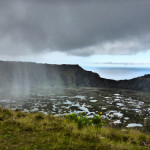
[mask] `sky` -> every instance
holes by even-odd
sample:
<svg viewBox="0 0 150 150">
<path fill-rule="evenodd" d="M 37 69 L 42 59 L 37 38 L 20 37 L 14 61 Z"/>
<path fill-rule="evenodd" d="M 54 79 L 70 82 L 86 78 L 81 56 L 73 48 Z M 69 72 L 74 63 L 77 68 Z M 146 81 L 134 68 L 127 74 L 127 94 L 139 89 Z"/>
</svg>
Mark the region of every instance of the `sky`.
<svg viewBox="0 0 150 150">
<path fill-rule="evenodd" d="M 17 0 L 0 0 L 0 60 L 29 61 L 41 63 L 64 64 L 78 64 L 84 66 L 148 66 L 150 67 L 150 16 L 150 0 L 91 0 Z"/>
</svg>

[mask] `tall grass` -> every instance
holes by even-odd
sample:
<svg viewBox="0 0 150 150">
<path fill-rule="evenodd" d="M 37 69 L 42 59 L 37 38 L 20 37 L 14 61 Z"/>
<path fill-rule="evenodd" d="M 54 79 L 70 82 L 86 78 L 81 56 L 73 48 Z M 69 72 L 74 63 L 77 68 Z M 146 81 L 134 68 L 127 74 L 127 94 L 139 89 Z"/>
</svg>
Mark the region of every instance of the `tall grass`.
<svg viewBox="0 0 150 150">
<path fill-rule="evenodd" d="M 117 129 L 106 127 L 101 127 L 97 128 L 96 126 L 91 125 L 87 125 L 82 128 L 79 128 L 78 123 L 74 121 L 70 121 L 65 117 L 57 117 L 53 115 L 45 115 L 41 113 L 26 113 L 19 111 L 14 111 L 7 109 L 0 108 L 0 149 L 4 150 L 6 149 L 13 150 L 60 150 L 118 150 L 139 150 L 150 149 L 150 134 L 143 133 L 137 130 L 129 129 Z"/>
</svg>

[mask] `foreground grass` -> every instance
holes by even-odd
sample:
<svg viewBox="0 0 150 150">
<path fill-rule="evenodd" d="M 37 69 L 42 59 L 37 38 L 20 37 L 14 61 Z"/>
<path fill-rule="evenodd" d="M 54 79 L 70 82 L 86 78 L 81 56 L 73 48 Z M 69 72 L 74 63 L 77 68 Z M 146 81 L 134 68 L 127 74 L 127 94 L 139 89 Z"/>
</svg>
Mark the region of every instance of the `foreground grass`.
<svg viewBox="0 0 150 150">
<path fill-rule="evenodd" d="M 69 122 L 63 117 L 58 117 L 51 115 L 46 115 L 39 113 L 25 113 L 18 111 L 14 111 L 6 109 L 0 108 L 0 149 L 21 150 L 35 150 L 33 149 L 40 150 L 98 150 L 133 150 L 150 149 L 150 145 L 149 143 L 150 139 L 150 135 L 142 133 L 140 131 L 129 129 L 131 130 L 125 130 L 127 129 L 122 130 L 106 127 L 100 128 L 96 128 L 92 126 L 83 128 L 84 129 L 78 129 L 77 124 L 73 122 Z"/>
</svg>

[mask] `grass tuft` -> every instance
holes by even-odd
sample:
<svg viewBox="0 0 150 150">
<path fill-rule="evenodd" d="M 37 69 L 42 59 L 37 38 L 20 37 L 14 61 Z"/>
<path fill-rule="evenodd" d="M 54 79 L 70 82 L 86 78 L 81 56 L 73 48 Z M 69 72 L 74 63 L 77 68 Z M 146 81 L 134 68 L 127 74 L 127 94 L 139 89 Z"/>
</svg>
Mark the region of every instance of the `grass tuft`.
<svg viewBox="0 0 150 150">
<path fill-rule="evenodd" d="M 88 123 L 90 119 L 83 117 L 83 121 L 88 122 L 81 129 L 79 126 L 77 120 L 69 121 L 68 122 L 68 118 L 62 116 L 58 117 L 53 115 L 45 115 L 41 113 L 26 113 L 19 111 L 14 111 L 7 109 L 0 108 L 0 149 L 6 149 L 10 150 L 14 149 L 18 149 L 26 150 L 31 149 L 48 150 L 46 149 L 53 150 L 101 150 L 99 149 L 106 150 L 143 150 L 150 149 L 150 134 L 143 133 L 137 130 L 129 129 L 118 129 L 107 127 L 102 127 L 102 125 L 98 126 L 98 127 L 94 125 L 94 121 L 92 120 L 93 125 Z M 101 121 L 99 116 L 96 122 L 97 124 L 102 123 L 102 119 Z M 76 119 L 82 119 L 82 115 L 81 118 L 76 118 L 79 116 L 75 116 Z"/>
</svg>

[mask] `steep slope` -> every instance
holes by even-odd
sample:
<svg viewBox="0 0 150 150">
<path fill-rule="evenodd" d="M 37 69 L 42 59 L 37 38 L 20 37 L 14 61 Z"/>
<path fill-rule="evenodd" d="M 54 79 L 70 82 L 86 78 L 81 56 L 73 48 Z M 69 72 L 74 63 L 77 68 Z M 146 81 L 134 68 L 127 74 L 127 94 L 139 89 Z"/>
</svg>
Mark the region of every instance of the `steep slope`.
<svg viewBox="0 0 150 150">
<path fill-rule="evenodd" d="M 29 62 L 14 62 L 0 61 L 0 88 L 3 89 L 5 88 L 10 89 L 27 89 L 32 87 L 36 87 L 57 86 L 80 86 L 101 87 L 117 88 L 128 89 L 132 89 L 136 90 L 149 91 L 150 89 L 150 75 L 146 75 L 142 77 L 137 78 L 130 80 L 124 80 L 118 81 L 110 80 L 102 78 L 96 73 L 82 69 L 79 65 L 56 65 L 44 64 L 40 64 Z"/>
<path fill-rule="evenodd" d="M 118 86 L 119 88 L 123 88 L 137 90 L 146 91 L 150 91 L 150 75 L 147 75 L 140 77 L 129 80 L 123 80 L 118 82 Z"/>
</svg>

